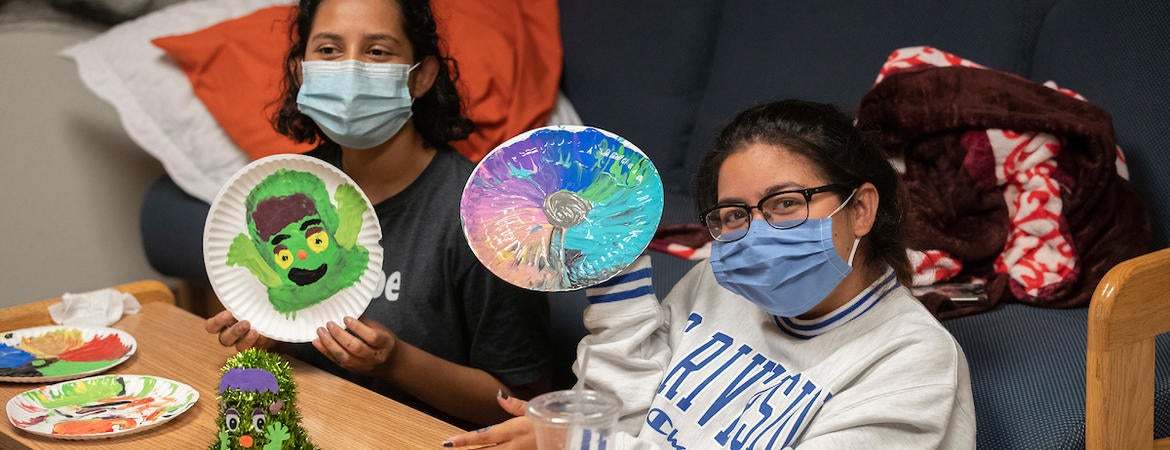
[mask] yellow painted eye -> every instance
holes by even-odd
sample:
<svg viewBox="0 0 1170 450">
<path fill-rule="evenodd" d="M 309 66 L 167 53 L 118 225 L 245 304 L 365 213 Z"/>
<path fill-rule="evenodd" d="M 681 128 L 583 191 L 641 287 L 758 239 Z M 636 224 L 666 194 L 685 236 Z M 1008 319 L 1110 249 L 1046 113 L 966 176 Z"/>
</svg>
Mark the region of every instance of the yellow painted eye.
<svg viewBox="0 0 1170 450">
<path fill-rule="evenodd" d="M 293 261 L 293 256 L 290 250 L 286 248 L 280 248 L 275 254 L 274 258 L 277 265 L 283 269 L 288 269 L 292 265 Z"/>
<path fill-rule="evenodd" d="M 323 231 L 319 231 L 312 234 L 307 237 L 307 245 L 313 252 L 318 253 L 329 247 L 329 239 L 327 234 Z"/>
</svg>

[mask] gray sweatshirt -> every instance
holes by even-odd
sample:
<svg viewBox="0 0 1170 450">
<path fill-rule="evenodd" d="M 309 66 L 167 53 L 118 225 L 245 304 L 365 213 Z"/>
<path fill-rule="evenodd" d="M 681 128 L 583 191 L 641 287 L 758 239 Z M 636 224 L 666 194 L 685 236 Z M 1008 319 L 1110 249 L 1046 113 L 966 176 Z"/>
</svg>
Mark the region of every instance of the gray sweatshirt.
<svg viewBox="0 0 1170 450">
<path fill-rule="evenodd" d="M 644 256 L 615 278 L 586 291 L 591 304 L 583 316 L 590 333 L 578 346 L 578 365 L 587 346 L 590 352 L 585 383 L 588 388 L 613 393 L 624 402 L 617 435 L 607 438 L 606 449 L 812 448 L 841 449 L 860 448 L 975 448 L 975 419 L 967 363 L 961 348 L 946 329 L 896 280 L 892 269 L 852 300 L 831 313 L 813 320 L 775 317 L 717 284 L 708 261 L 697 264 L 675 287 L 660 305 L 651 288 L 649 258 Z"/>
</svg>

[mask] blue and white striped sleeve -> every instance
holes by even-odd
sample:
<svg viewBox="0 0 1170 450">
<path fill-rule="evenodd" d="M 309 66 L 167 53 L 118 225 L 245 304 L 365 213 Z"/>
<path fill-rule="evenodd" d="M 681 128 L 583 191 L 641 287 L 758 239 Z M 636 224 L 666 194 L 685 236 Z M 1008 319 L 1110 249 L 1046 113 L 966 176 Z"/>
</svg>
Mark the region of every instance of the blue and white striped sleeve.
<svg viewBox="0 0 1170 450">
<path fill-rule="evenodd" d="M 638 258 L 629 266 L 613 278 L 586 289 L 586 296 L 590 304 L 608 303 L 635 298 L 654 295 L 652 284 L 650 257 L 643 255 Z"/>
<path fill-rule="evenodd" d="M 622 399 L 622 411 L 618 429 L 627 433 L 636 433 L 644 421 L 672 353 L 667 340 L 668 332 L 667 315 L 652 290 L 650 256 L 643 255 L 614 278 L 585 290 L 590 304 L 584 312 L 584 325 L 591 332 L 580 341 L 578 348 L 578 360 L 574 365 L 574 370 L 580 378 L 583 372 L 587 388 L 612 393 Z M 586 350 L 589 354 L 586 371 L 578 365 L 584 360 Z"/>
</svg>

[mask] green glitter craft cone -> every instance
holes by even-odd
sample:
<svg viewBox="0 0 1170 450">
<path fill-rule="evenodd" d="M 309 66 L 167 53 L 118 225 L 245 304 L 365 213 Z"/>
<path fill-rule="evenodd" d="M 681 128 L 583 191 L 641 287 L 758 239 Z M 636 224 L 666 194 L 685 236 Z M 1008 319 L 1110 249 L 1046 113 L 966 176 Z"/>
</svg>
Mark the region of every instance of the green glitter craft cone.
<svg viewBox="0 0 1170 450">
<path fill-rule="evenodd" d="M 216 421 L 218 432 L 217 440 L 209 446 L 209 450 L 253 450 L 316 449 L 301 426 L 299 412 L 296 403 L 296 390 L 289 363 L 277 354 L 257 349 L 247 349 L 228 359 L 223 368 L 218 389 L 219 416 Z"/>
</svg>

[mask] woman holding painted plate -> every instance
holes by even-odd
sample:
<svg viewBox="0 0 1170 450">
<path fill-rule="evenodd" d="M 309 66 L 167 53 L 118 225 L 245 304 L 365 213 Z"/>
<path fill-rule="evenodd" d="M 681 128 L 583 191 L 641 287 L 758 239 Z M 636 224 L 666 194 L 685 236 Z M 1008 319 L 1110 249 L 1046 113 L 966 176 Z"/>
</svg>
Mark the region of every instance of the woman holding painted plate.
<svg viewBox="0 0 1170 450">
<path fill-rule="evenodd" d="M 447 143 L 467 137 L 473 124 L 462 114 L 448 59 L 440 53 L 434 18 L 427 0 L 302 0 L 297 11 L 285 79 L 285 95 L 276 123 L 277 129 L 297 141 L 321 144 L 309 154 L 341 168 L 369 198 L 381 227 L 383 255 L 381 279 L 373 299 L 363 314 L 319 328 L 311 345 L 281 345 L 279 349 L 462 426 L 495 422 L 508 416 L 495 401 L 499 393 L 527 398 L 548 390 L 548 304 L 542 293 L 521 289 L 499 279 L 481 265 L 470 250 L 460 227 L 459 206 L 461 191 L 474 166 Z M 240 349 L 273 345 L 227 311 L 206 321 L 207 332 L 217 333 L 221 344 Z"/>
<path fill-rule="evenodd" d="M 881 152 L 854 129 L 848 117 L 829 105 L 790 100 L 753 107 L 739 114 L 722 132 L 700 167 L 695 190 L 699 216 L 715 240 L 710 261 L 697 264 L 660 304 L 650 289 L 650 258 L 643 257 L 616 277 L 586 290 L 590 303 L 583 318 L 590 333 L 578 348 L 578 362 L 588 350 L 584 387 L 613 394 L 622 400 L 620 432 L 588 448 L 626 449 L 671 448 L 974 448 L 975 420 L 966 358 L 956 341 L 904 287 L 910 274 L 902 237 L 899 178 Z M 533 448 L 533 423 L 526 417 L 518 417 L 486 430 L 458 435 L 441 444 L 447 447 L 500 443 L 502 448 Z M 525 402 L 511 398 L 502 404 L 516 415 L 524 414 Z"/>
</svg>

